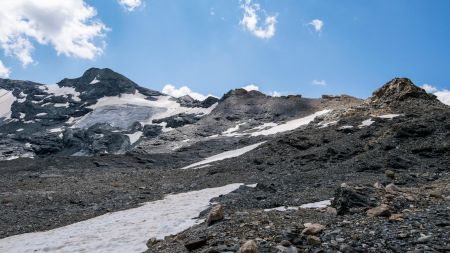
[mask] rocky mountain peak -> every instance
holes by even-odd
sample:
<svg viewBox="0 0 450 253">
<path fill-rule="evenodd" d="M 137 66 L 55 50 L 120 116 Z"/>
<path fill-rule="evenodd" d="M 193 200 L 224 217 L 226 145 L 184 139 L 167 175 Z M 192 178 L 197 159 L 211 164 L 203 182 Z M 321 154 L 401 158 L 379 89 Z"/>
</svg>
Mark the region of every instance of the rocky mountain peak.
<svg viewBox="0 0 450 253">
<path fill-rule="evenodd" d="M 406 78 L 395 78 L 390 81 L 374 92 L 371 98 L 371 102 L 385 102 L 387 103 L 397 101 L 401 101 L 410 98 L 435 99 L 435 96 L 427 93 L 425 90 L 415 85 L 410 79 Z"/>
<path fill-rule="evenodd" d="M 101 69 L 97 68 L 90 68 L 80 77 L 72 79 L 65 78 L 57 84 L 63 86 L 74 87 L 77 91 L 81 93 L 81 99 L 94 100 L 106 96 L 116 96 L 124 93 L 133 94 L 137 90 L 148 96 L 152 96 L 161 95 L 161 93 L 141 87 L 131 80 L 124 76 L 108 68 Z"/>
<path fill-rule="evenodd" d="M 254 90 L 248 91 L 247 90 L 242 88 L 237 88 L 239 89 L 235 89 L 231 90 L 224 95 L 221 99 L 221 101 L 231 97 L 253 97 L 260 97 L 265 96 L 264 94 L 259 91 Z"/>
</svg>

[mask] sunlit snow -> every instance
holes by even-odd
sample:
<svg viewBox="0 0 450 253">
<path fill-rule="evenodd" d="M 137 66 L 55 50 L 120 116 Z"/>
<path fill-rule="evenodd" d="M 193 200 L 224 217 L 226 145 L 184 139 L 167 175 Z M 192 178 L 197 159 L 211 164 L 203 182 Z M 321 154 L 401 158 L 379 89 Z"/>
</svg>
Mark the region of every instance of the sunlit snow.
<svg viewBox="0 0 450 253">
<path fill-rule="evenodd" d="M 392 119 L 396 117 L 402 116 L 402 114 L 385 114 L 387 115 L 383 115 L 377 116 L 378 118 L 387 119 Z"/>
<path fill-rule="evenodd" d="M 72 95 L 72 99 L 75 101 L 81 101 L 80 97 L 79 99 L 80 93 L 75 90 L 75 88 L 71 87 L 65 87 L 67 86 L 59 87 L 59 86 L 55 84 L 56 85 L 51 85 L 39 86 L 40 89 L 44 90 L 48 93 L 52 94 L 55 96 L 59 96 L 68 97 L 68 95 Z"/>
<path fill-rule="evenodd" d="M 150 238 L 155 237 L 162 240 L 165 236 L 176 234 L 203 221 L 196 218 L 200 212 L 208 208 L 211 199 L 232 192 L 243 184 L 231 184 L 222 187 L 212 188 L 166 196 L 163 200 L 149 202 L 137 208 L 110 213 L 63 227 L 43 232 L 28 233 L 0 239 L 0 252 L 4 253 L 53 252 L 63 253 L 84 252 L 106 252 L 142 252 L 146 250 L 146 241 Z"/>
<path fill-rule="evenodd" d="M 293 130 L 305 125 L 309 124 L 311 122 L 318 116 L 324 115 L 325 114 L 331 112 L 331 110 L 323 110 L 315 113 L 311 115 L 301 118 L 288 121 L 286 123 L 275 126 L 268 129 L 251 133 L 251 136 L 256 136 L 265 135 L 265 136 Z"/>
<path fill-rule="evenodd" d="M 180 169 L 188 169 L 197 167 L 206 164 L 226 159 L 237 157 L 242 155 L 256 148 L 262 144 L 266 142 L 264 141 L 238 149 L 224 152 L 207 158 L 201 161 L 182 168 Z"/>
<path fill-rule="evenodd" d="M 264 211 L 282 211 L 280 212 L 291 210 L 299 210 L 300 208 L 305 209 L 317 209 L 324 208 L 331 205 L 331 200 L 326 200 L 322 201 L 304 204 L 300 206 L 282 206 L 268 209 L 264 209 Z"/>
<path fill-rule="evenodd" d="M 138 141 L 143 134 L 143 132 L 139 131 L 136 132 L 132 134 L 127 134 L 128 138 L 129 136 L 130 144 L 132 145 Z"/>
<path fill-rule="evenodd" d="M 100 82 L 101 81 L 97 79 L 97 75 L 90 83 L 91 84 L 95 84 Z"/>
<path fill-rule="evenodd" d="M 4 118 L 9 119 L 11 118 L 11 112 L 12 114 L 11 108 L 12 104 L 16 101 L 16 97 L 11 93 L 13 92 L 8 90 L 2 89 L 0 89 L 0 118 Z"/>
<path fill-rule="evenodd" d="M 371 125 L 376 121 L 373 121 L 370 117 L 369 119 L 362 121 L 362 123 L 357 127 L 361 128 L 366 127 Z"/>
</svg>

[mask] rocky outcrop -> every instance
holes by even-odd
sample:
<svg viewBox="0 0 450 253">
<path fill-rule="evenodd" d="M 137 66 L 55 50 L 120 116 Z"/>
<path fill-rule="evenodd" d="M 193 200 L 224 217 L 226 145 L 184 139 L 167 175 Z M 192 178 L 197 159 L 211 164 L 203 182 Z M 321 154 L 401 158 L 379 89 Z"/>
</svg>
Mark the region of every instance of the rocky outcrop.
<svg viewBox="0 0 450 253">
<path fill-rule="evenodd" d="M 407 78 L 395 78 L 384 85 L 380 88 L 373 92 L 371 99 L 372 102 L 377 103 L 383 102 L 384 103 L 391 103 L 397 101 L 402 101 L 409 98 L 416 98 L 427 99 L 431 100 L 437 98 L 433 95 L 428 93 L 423 89 L 413 84 L 411 80 Z"/>
</svg>

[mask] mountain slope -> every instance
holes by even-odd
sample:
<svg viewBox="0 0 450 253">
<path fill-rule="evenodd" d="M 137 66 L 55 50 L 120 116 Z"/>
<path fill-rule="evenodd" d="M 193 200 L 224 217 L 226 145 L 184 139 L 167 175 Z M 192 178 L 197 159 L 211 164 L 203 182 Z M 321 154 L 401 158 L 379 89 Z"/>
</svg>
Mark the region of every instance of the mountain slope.
<svg viewBox="0 0 450 253">
<path fill-rule="evenodd" d="M 195 220 L 198 224 L 176 235 L 163 228 L 172 221 L 168 218 L 157 218 L 162 228 L 157 233 L 150 229 L 147 237 L 158 236 L 158 240 L 150 240 L 148 252 L 235 252 L 248 240 L 255 240 L 259 252 L 321 252 L 362 252 L 445 251 L 449 249 L 449 221 L 450 108 L 413 84 L 410 80 L 401 78 L 390 81 L 364 101 L 345 96 L 325 96 L 320 99 L 306 99 L 297 96 L 274 98 L 258 93 L 235 90 L 224 96 L 210 113 L 187 123 L 189 114 L 164 117 L 166 124 L 172 124 L 174 129 L 139 141 L 134 149 L 123 155 L 104 154 L 91 157 L 40 156 L 33 159 L 19 159 L 0 162 L 0 202 L 2 206 L 0 218 L 0 238 L 28 232 L 53 229 L 85 220 L 89 225 L 90 219 L 106 213 L 127 209 L 127 217 L 133 217 L 134 208 L 147 201 L 151 205 L 157 203 L 167 194 L 188 193 L 199 190 L 245 183 L 231 193 L 212 199 L 224 207 L 225 218 L 209 225 L 201 220 Z M 115 241 L 136 241 L 132 233 L 120 233 L 119 239 L 101 238 L 111 243 Z M 319 223 L 325 227 L 317 232 L 304 232 L 305 223 Z M 207 210 L 198 215 L 200 219 L 207 217 Z M 318 209 L 304 209 L 308 206 L 323 206 Z M 58 245 L 69 245 L 62 238 Z M 161 234 L 168 236 L 161 241 Z"/>
</svg>

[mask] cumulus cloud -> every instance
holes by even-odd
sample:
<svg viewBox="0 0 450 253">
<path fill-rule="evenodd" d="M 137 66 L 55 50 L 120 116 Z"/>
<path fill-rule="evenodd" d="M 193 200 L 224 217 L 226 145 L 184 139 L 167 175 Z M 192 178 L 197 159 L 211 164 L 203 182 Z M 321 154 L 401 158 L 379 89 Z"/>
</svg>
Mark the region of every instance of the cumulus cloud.
<svg viewBox="0 0 450 253">
<path fill-rule="evenodd" d="M 437 92 L 438 90 L 437 88 L 433 86 L 428 84 L 425 84 L 421 86 L 424 90 L 425 89 L 426 92 L 431 93 Z"/>
<path fill-rule="evenodd" d="M 104 42 L 100 41 L 108 29 L 101 21 L 94 19 L 97 14 L 95 8 L 87 4 L 82 0 L 65 0 L 63 1 L 57 0 L 35 1 L 27 0 L 2 0 L 0 3 L 0 46 L 6 55 L 15 57 L 25 66 L 34 62 L 32 52 L 34 48 L 33 43 L 38 43 L 44 45 L 51 45 L 56 51 L 58 55 L 65 55 L 71 57 L 86 59 L 93 59 L 97 56 L 102 54 Z"/>
<path fill-rule="evenodd" d="M 324 22 L 322 20 L 318 19 L 316 19 L 312 20 L 309 24 L 310 25 L 313 27 L 316 32 L 321 32 L 322 29 L 324 25 Z"/>
<path fill-rule="evenodd" d="M 275 97 L 281 97 L 282 95 L 282 93 L 275 91 L 274 91 L 270 93 L 270 96 Z"/>
<path fill-rule="evenodd" d="M 142 0 L 118 0 L 119 4 L 124 7 L 127 11 L 133 11 L 137 8 L 142 5 Z"/>
<path fill-rule="evenodd" d="M 265 10 L 261 9 L 260 5 L 256 3 L 252 3 L 252 0 L 241 0 L 241 7 L 244 11 L 244 15 L 240 23 L 244 28 L 246 30 L 250 32 L 255 36 L 262 39 L 267 39 L 271 38 L 275 35 L 277 19 L 276 15 L 270 16 L 265 14 Z M 262 26 L 260 23 L 261 19 L 259 16 L 262 12 L 265 16 Z"/>
<path fill-rule="evenodd" d="M 433 86 L 428 84 L 425 84 L 421 86 L 426 91 L 433 94 L 443 103 L 447 105 L 450 105 L 450 91 L 446 89 L 444 89 L 440 90 Z"/>
<path fill-rule="evenodd" d="M 163 87 L 162 92 L 173 97 L 177 97 L 176 98 L 188 95 L 193 98 L 197 100 L 202 101 L 206 99 L 208 97 L 214 95 L 210 95 L 206 96 L 202 94 L 192 91 L 189 87 L 185 86 L 179 87 L 181 88 L 176 88 L 176 87 L 170 84 L 168 84 Z"/>
<path fill-rule="evenodd" d="M 1 60 L 0 61 L 0 78 L 9 78 L 10 73 L 10 69 L 5 66 Z"/>
<path fill-rule="evenodd" d="M 259 87 L 253 84 L 248 85 L 243 87 L 242 88 L 248 91 L 253 91 L 251 90 L 259 91 Z"/>
<path fill-rule="evenodd" d="M 322 86 L 326 86 L 327 84 L 325 80 L 313 80 L 312 83 L 313 85 Z"/>
</svg>

